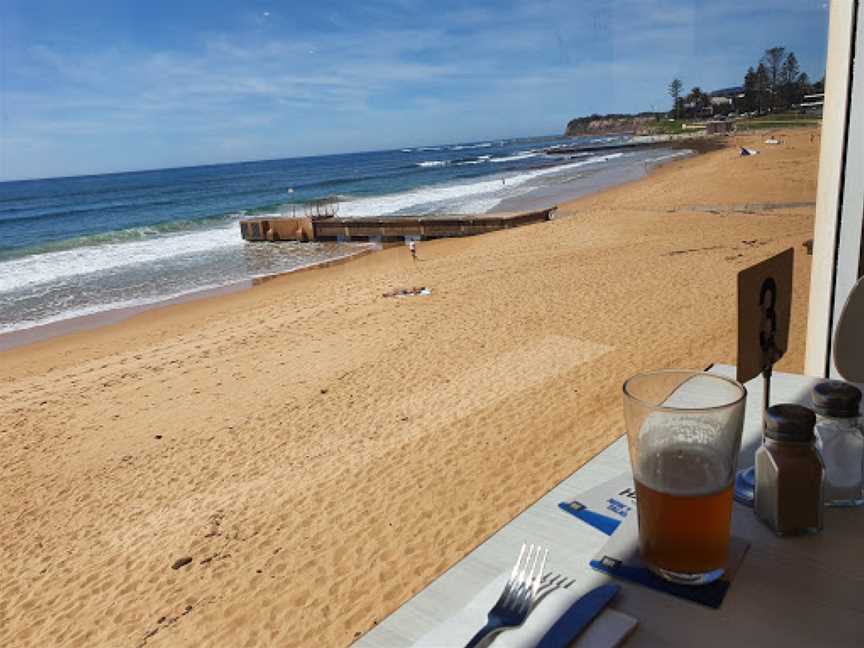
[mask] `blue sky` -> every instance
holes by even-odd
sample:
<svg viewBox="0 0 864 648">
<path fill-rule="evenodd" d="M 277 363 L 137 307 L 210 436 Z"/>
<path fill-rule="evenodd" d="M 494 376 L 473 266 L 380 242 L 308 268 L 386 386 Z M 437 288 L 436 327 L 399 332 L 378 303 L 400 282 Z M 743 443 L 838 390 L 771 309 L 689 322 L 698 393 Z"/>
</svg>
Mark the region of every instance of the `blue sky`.
<svg viewBox="0 0 864 648">
<path fill-rule="evenodd" d="M 47 177 L 377 149 L 503 137 L 561 133 L 569 118 L 589 113 L 624 112 L 668 108 L 667 83 L 674 77 L 707 90 L 741 83 L 745 71 L 768 46 L 782 45 L 794 51 L 804 71 L 816 79 L 823 75 L 828 14 L 826 0 L 530 0 L 519 2 L 386 0 L 291 2 L 229 2 L 225 0 L 69 1 L 4 0 L 0 5 L 0 179 Z"/>
</svg>

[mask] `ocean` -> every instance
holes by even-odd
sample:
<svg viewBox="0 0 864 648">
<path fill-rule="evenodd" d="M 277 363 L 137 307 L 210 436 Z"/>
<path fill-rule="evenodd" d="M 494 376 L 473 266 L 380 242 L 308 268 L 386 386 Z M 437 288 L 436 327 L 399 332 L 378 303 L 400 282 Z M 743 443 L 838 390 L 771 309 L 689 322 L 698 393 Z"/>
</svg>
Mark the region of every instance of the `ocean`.
<svg viewBox="0 0 864 648">
<path fill-rule="evenodd" d="M 657 149 L 613 148 L 627 138 L 615 137 L 570 139 L 539 137 L 407 148 L 392 150 L 40 180 L 0 182 L 0 334 L 102 312 L 147 305 L 286 272 L 352 254 L 369 247 L 369 243 L 244 243 L 239 236 L 238 218 L 250 215 L 304 214 L 304 204 L 319 198 L 336 197 L 340 216 L 371 216 L 432 213 L 472 213 L 541 207 L 641 175 L 647 163 L 680 153 Z M 543 152 L 552 146 L 614 147 L 551 156 Z"/>
</svg>

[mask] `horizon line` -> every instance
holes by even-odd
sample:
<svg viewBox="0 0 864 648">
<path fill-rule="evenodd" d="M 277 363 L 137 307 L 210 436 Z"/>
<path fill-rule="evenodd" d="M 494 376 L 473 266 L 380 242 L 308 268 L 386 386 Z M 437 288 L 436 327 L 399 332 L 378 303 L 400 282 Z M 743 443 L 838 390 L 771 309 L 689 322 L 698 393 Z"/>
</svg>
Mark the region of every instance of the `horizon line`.
<svg viewBox="0 0 864 648">
<path fill-rule="evenodd" d="M 50 180 L 61 180 L 116 175 L 147 173 L 158 171 L 171 171 L 185 169 L 271 162 L 343 155 L 353 155 L 396 151 L 406 148 L 416 149 L 420 148 L 438 146 L 461 145 L 473 143 L 473 141 L 429 144 L 421 144 L 398 146 L 392 148 L 372 149 L 357 151 L 349 151 L 334 153 L 324 153 L 223 162 L 183 164 L 174 166 L 133 169 L 55 176 L 11 178 L 0 178 L 0 185 L 8 183 L 21 182 L 34 182 Z M 486 138 L 480 138 L 477 142 L 548 138 L 569 137 L 562 133 L 558 134 L 530 135 Z M 581 136 L 568 136 L 572 139 Z"/>
</svg>

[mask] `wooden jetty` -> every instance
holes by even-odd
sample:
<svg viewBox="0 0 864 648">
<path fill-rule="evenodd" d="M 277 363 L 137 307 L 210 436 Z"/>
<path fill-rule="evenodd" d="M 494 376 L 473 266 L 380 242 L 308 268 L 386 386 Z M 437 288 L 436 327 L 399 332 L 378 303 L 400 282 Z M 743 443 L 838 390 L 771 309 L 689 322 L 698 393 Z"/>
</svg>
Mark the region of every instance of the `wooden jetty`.
<svg viewBox="0 0 864 648">
<path fill-rule="evenodd" d="M 552 220 L 557 206 L 545 209 L 520 213 L 506 212 L 477 215 L 433 215 L 341 218 L 337 217 L 308 217 L 258 218 L 240 219 L 240 229 L 242 238 L 247 241 L 399 241 L 407 239 L 426 239 L 468 236 Z"/>
</svg>

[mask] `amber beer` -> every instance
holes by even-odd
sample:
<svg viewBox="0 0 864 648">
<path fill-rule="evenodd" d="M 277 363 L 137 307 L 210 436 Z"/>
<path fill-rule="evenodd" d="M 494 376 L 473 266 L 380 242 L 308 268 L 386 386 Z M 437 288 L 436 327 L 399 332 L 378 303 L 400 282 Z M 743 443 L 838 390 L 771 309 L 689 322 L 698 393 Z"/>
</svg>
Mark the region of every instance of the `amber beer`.
<svg viewBox="0 0 864 648">
<path fill-rule="evenodd" d="M 745 388 L 734 380 L 708 372 L 668 369 L 635 374 L 623 384 L 624 404 L 631 464 L 636 489 L 641 561 L 665 580 L 688 585 L 705 585 L 722 577 L 729 550 L 733 483 L 742 434 L 746 396 Z"/>
<path fill-rule="evenodd" d="M 722 569 L 726 562 L 730 535 L 733 482 L 728 480 L 729 470 L 723 470 L 722 461 L 703 448 L 678 446 L 659 450 L 644 457 L 635 481 L 637 502 L 641 559 L 649 566 L 681 575 L 702 574 Z"/>
</svg>

